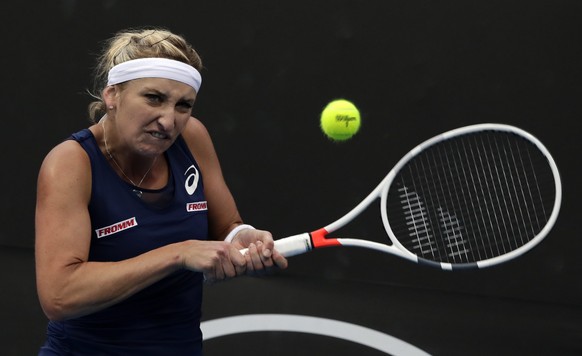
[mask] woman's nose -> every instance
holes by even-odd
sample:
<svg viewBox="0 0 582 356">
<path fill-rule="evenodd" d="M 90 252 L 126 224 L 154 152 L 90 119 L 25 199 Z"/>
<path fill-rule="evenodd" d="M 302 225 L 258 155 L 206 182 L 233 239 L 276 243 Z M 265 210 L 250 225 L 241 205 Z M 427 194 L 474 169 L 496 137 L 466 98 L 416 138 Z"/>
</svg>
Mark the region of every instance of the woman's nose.
<svg viewBox="0 0 582 356">
<path fill-rule="evenodd" d="M 161 111 L 160 116 L 159 116 L 157 121 L 158 123 L 164 131 L 170 131 L 174 128 L 175 124 L 175 112 L 173 107 L 166 107 Z"/>
</svg>

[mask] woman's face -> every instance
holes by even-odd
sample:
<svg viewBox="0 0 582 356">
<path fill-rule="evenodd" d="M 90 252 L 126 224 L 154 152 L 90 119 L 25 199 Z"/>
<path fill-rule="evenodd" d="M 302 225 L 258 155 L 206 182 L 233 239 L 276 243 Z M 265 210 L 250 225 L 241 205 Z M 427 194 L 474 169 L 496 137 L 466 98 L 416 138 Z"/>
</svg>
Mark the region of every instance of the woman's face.
<svg viewBox="0 0 582 356">
<path fill-rule="evenodd" d="M 192 87 L 186 84 L 169 79 L 155 78 L 144 78 L 130 81 L 124 84 L 122 89 L 118 86 L 114 93 L 115 103 L 108 105 L 113 105 L 117 132 L 117 149 L 128 149 L 142 155 L 149 155 L 153 156 L 161 154 L 170 147 L 183 130 L 191 115 L 192 107 L 196 98 L 196 93 Z"/>
</svg>

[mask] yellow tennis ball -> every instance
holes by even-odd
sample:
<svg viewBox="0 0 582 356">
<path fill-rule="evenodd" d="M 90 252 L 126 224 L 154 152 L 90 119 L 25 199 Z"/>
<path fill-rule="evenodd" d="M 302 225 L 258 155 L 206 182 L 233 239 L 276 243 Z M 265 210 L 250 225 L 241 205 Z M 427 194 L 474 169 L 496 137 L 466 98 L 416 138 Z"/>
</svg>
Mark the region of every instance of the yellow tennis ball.
<svg viewBox="0 0 582 356">
<path fill-rule="evenodd" d="M 359 131 L 361 118 L 359 111 L 353 103 L 347 100 L 339 99 L 331 102 L 325 107 L 321 114 L 320 124 L 323 132 L 331 139 L 337 141 L 344 141 L 349 139 Z"/>
</svg>

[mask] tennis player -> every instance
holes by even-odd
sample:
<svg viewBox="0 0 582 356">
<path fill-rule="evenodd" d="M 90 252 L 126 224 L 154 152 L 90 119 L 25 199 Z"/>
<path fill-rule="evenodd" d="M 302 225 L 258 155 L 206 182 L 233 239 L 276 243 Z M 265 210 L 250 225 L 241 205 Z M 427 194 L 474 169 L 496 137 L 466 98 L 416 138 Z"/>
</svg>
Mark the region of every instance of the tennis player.
<svg viewBox="0 0 582 356">
<path fill-rule="evenodd" d="M 40 355 L 202 355 L 202 337 L 200 327 L 202 283 L 219 281 L 247 274 L 262 273 L 272 268 L 286 268 L 288 261 L 275 250 L 271 234 L 243 224 L 233 198 L 223 178 L 218 158 L 207 130 L 191 113 L 201 85 L 201 59 L 189 43 L 182 37 L 163 29 L 122 30 L 108 41 L 96 69 L 96 100 L 89 108 L 92 125 L 58 144 L 46 157 L 39 171 L 36 216 L 36 267 L 38 295 L 43 309 L 49 320 L 46 343 L 41 347 Z M 238 251 L 248 247 L 245 256 Z"/>
</svg>

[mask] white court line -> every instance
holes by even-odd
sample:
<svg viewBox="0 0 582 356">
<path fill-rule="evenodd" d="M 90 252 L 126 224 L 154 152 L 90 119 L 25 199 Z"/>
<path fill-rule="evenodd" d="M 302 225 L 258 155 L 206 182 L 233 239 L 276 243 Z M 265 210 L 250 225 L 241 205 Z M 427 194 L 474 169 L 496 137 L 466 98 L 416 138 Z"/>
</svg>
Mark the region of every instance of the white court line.
<svg viewBox="0 0 582 356">
<path fill-rule="evenodd" d="M 426 352 L 410 344 L 387 334 L 365 327 L 341 321 L 309 316 L 278 314 L 251 314 L 227 317 L 202 322 L 201 324 L 204 340 L 208 340 L 219 337 L 234 334 L 251 332 L 272 331 L 295 332 L 322 335 L 345 340 L 364 345 L 391 355 L 400 356 L 430 356 Z"/>
</svg>

